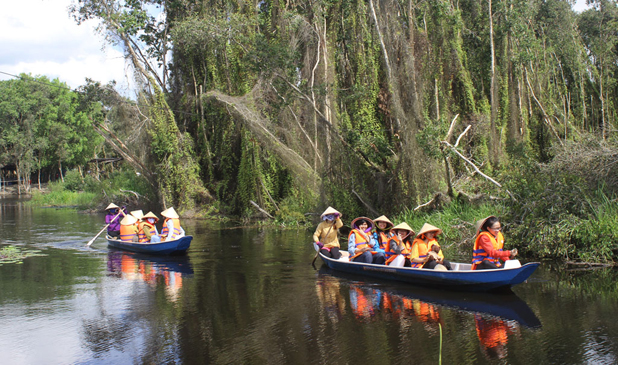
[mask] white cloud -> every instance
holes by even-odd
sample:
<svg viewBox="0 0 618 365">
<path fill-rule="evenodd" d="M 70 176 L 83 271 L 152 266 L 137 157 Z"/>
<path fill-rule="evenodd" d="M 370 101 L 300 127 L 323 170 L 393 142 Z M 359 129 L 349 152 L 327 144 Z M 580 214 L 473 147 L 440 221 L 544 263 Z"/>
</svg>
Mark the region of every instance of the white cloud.
<svg viewBox="0 0 618 365">
<path fill-rule="evenodd" d="M 95 33 L 96 22 L 90 21 L 78 26 L 68 13 L 72 0 L 20 0 L 16 1 L 4 2 L 0 18 L 0 71 L 11 74 L 30 73 L 34 75 L 44 75 L 52 79 L 57 78 L 74 88 L 84 84 L 86 77 L 105 83 L 116 79 L 120 90 L 129 90 L 129 82 L 126 75 L 131 75 L 121 52 L 105 43 L 102 35 Z M 0 74 L 0 79 L 6 80 L 12 78 L 5 74 Z"/>
</svg>

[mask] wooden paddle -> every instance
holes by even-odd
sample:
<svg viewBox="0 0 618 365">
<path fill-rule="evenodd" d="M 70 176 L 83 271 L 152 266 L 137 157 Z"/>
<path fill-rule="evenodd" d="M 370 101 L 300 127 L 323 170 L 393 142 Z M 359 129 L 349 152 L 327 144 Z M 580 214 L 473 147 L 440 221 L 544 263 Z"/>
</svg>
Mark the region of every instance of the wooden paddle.
<svg viewBox="0 0 618 365">
<path fill-rule="evenodd" d="M 92 239 L 86 244 L 86 247 L 88 247 L 102 234 L 104 230 L 108 228 L 108 226 L 122 213 L 122 209 L 114 218 L 113 217 L 109 224 L 105 225 L 101 231 Z"/>
</svg>

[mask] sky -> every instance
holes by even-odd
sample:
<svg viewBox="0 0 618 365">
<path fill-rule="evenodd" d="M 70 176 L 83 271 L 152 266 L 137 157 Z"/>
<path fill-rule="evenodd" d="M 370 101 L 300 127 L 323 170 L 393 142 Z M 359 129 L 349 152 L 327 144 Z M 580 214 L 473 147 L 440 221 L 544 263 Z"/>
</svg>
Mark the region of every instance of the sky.
<svg viewBox="0 0 618 365">
<path fill-rule="evenodd" d="M 97 22 L 89 21 L 79 26 L 69 15 L 68 8 L 73 0 L 0 0 L 2 7 L 0 14 L 0 80 L 14 79 L 9 74 L 29 73 L 34 76 L 44 75 L 51 79 L 56 78 L 74 88 L 86 84 L 85 79 L 88 78 L 105 83 L 115 79 L 118 84 L 117 90 L 126 96 L 130 96 L 130 69 L 125 61 L 122 52 L 106 44 L 102 35 L 95 33 Z"/>
<path fill-rule="evenodd" d="M 0 80 L 13 79 L 7 74 L 16 75 L 29 72 L 33 76 L 44 75 L 51 79 L 56 78 L 74 88 L 85 84 L 85 79 L 89 78 L 104 83 L 114 80 L 118 83 L 117 91 L 128 97 L 132 96 L 130 68 L 126 62 L 121 51 L 106 44 L 102 35 L 95 33 L 97 23 L 91 20 L 79 26 L 69 15 L 68 8 L 74 0 L 0 0 L 2 7 L 0 14 Z M 585 0 L 578 0 L 574 8 L 578 12 L 586 8 Z"/>
</svg>

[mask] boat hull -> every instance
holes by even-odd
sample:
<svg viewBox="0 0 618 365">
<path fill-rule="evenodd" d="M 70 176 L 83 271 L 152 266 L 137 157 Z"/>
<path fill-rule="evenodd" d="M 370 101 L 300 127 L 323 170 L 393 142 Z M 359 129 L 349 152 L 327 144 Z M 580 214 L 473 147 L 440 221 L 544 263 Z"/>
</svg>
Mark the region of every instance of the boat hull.
<svg viewBox="0 0 618 365">
<path fill-rule="evenodd" d="M 416 285 L 435 288 L 464 291 L 493 291 L 508 288 L 521 283 L 528 279 L 540 264 L 537 262 L 529 263 L 517 268 L 481 270 L 458 270 L 444 271 L 418 268 L 392 267 L 384 265 L 361 263 L 342 260 L 334 260 L 319 253 L 320 257 L 329 268 L 340 271 L 383 279 L 401 281 Z"/>
<path fill-rule="evenodd" d="M 184 254 L 190 246 L 193 236 L 184 236 L 176 240 L 160 242 L 161 243 L 141 243 L 127 242 L 115 239 L 107 238 L 108 244 L 111 247 L 133 252 L 155 255 L 171 255 Z"/>
</svg>

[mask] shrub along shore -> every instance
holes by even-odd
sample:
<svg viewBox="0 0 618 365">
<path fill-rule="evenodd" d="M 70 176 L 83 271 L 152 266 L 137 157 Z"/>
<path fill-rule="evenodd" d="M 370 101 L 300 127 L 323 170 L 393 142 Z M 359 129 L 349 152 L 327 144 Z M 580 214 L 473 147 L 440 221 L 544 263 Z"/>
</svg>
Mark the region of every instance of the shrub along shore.
<svg viewBox="0 0 618 365">
<path fill-rule="evenodd" d="M 503 225 L 507 248 L 518 248 L 522 259 L 550 259 L 568 262 L 581 262 L 614 264 L 618 237 L 615 228 L 618 224 L 618 204 L 601 189 L 591 196 L 569 196 L 559 189 L 544 189 L 549 196 L 539 195 L 535 201 L 525 199 L 514 201 L 510 198 L 491 198 L 486 196 L 473 202 L 461 195 L 453 200 L 441 196 L 439 204 L 416 210 L 407 209 L 389 216 L 394 223 L 406 222 L 414 229 L 418 229 L 426 222 L 441 228 L 444 234 L 438 238 L 447 254 L 464 258 L 469 256 L 474 242 L 476 221 L 490 215 L 498 215 Z M 64 182 L 49 183 L 43 189 L 33 188 L 30 204 L 38 206 L 69 207 L 84 211 L 101 211 L 110 201 L 129 206 L 143 206 L 145 201 L 156 201 L 156 197 L 140 177 L 128 172 L 118 172 L 105 181 L 97 181 L 89 177 L 83 178 L 76 172 L 68 172 Z M 255 215 L 253 219 L 223 216 L 214 206 L 207 206 L 199 216 L 193 212 L 192 218 L 205 218 L 223 220 L 239 220 L 241 224 L 258 221 L 261 226 L 275 226 L 281 228 L 313 228 L 319 212 L 295 211 L 283 206 L 271 220 Z M 572 206 L 581 200 L 581 206 L 588 209 L 580 212 L 579 216 L 566 211 L 559 211 L 570 198 Z M 344 223 L 351 221 L 356 215 L 367 215 L 344 211 Z M 521 182 L 511 180 L 511 187 L 524 186 Z M 534 185 L 532 181 L 528 180 L 525 191 Z M 577 188 L 570 185 L 563 185 L 569 189 Z M 514 189 L 518 197 L 523 193 Z"/>
</svg>

